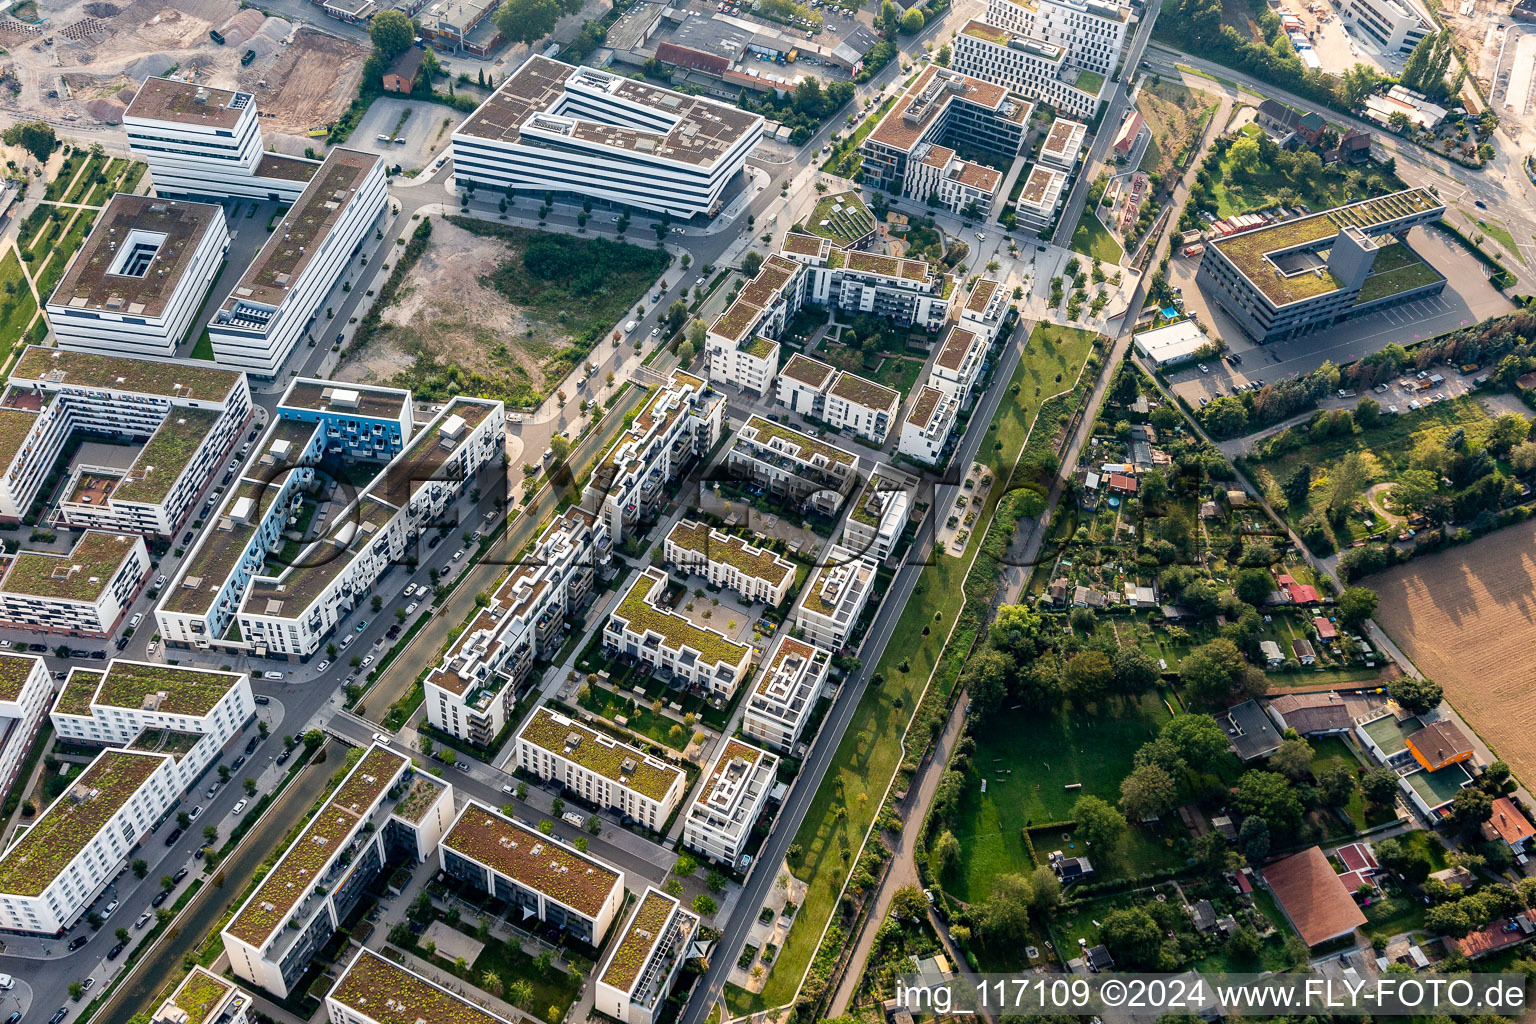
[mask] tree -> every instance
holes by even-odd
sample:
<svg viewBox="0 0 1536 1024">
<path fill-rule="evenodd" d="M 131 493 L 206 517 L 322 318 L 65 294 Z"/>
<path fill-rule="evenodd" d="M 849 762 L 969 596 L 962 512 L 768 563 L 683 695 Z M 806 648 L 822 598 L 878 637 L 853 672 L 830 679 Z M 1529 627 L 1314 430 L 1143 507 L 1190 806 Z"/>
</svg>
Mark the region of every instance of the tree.
<svg viewBox="0 0 1536 1024">
<path fill-rule="evenodd" d="M 687 341 L 693 348 L 695 352 L 702 350 L 707 334 L 707 326 L 703 320 L 695 318 L 689 325 L 687 332 Z"/>
<path fill-rule="evenodd" d="M 126 944 L 130 938 L 130 934 L 127 928 L 123 927 L 118 927 L 115 931 L 114 936 L 118 942 Z"/>
<path fill-rule="evenodd" d="M 1414 715 L 1423 715 L 1434 709 L 1440 704 L 1443 694 L 1442 688 L 1430 680 L 1404 676 L 1389 684 L 1389 694 L 1403 709 Z"/>
<path fill-rule="evenodd" d="M 1201 412 L 1201 419 L 1207 429 L 1219 437 L 1233 437 L 1245 432 L 1249 417 L 1247 408 L 1240 400 L 1233 396 L 1219 396 Z"/>
<path fill-rule="evenodd" d="M 71 981 L 68 986 L 68 992 L 72 1001 L 78 1002 L 82 997 L 84 991 L 83 984 L 79 981 Z"/>
<path fill-rule="evenodd" d="M 494 995 L 500 997 L 503 991 L 503 984 L 499 975 L 494 970 L 485 970 L 481 977 L 481 988 Z"/>
<path fill-rule="evenodd" d="M 567 438 L 559 434 L 555 434 L 550 438 L 549 447 L 554 453 L 553 458 L 556 465 L 563 465 L 569 455 L 571 448 L 571 443 Z"/>
<path fill-rule="evenodd" d="M 1117 648 L 1111 659 L 1112 669 L 1112 687 L 1117 694 L 1127 697 L 1136 696 L 1151 690 L 1159 681 L 1159 670 L 1147 653 L 1138 646 L 1128 645 Z"/>
<path fill-rule="evenodd" d="M 1127 828 L 1126 818 L 1115 808 L 1100 798 L 1090 795 L 1078 797 L 1072 808 L 1071 816 L 1076 823 L 1076 834 L 1091 844 L 1112 848 L 1122 839 Z"/>
<path fill-rule="evenodd" d="M 920 9 L 914 7 L 907 10 L 900 20 L 900 30 L 903 34 L 912 35 L 921 31 L 925 24 L 925 17 Z"/>
<path fill-rule="evenodd" d="M 1161 951 L 1163 939 L 1163 930 L 1148 910 L 1140 906 L 1115 909 L 1105 915 L 1099 931 L 1100 942 L 1108 948 L 1116 963 L 1117 969 L 1154 970 L 1161 966 Z"/>
<path fill-rule="evenodd" d="M 1174 779 L 1158 764 L 1144 764 L 1134 770 L 1121 781 L 1120 807 L 1131 820 L 1146 820 L 1158 817 L 1172 809 L 1176 802 L 1177 788 Z"/>
<path fill-rule="evenodd" d="M 729 881 L 724 874 L 717 870 L 711 869 L 706 876 L 706 886 L 712 893 L 719 894 L 727 887 Z"/>
<path fill-rule="evenodd" d="M 189 827 L 191 823 L 191 819 L 188 812 L 183 811 L 176 814 L 176 823 L 178 828 L 184 830 Z"/>
<path fill-rule="evenodd" d="M 1317 777 L 1318 787 L 1326 804 L 1333 807 L 1342 807 L 1347 805 L 1356 788 L 1355 773 L 1347 764 L 1336 764 L 1322 771 Z"/>
<path fill-rule="evenodd" d="M 919 885 L 909 884 L 900 887 L 892 896 L 891 905 L 891 913 L 898 918 L 913 921 L 921 921 L 926 917 L 927 899 Z"/>
<path fill-rule="evenodd" d="M 257 790 L 257 784 L 255 779 L 251 777 L 246 777 L 243 781 L 243 787 L 248 797 L 254 797 Z"/>
<path fill-rule="evenodd" d="M 40 163 L 46 162 L 56 145 L 56 137 L 53 128 L 43 121 L 31 121 L 14 125 L 4 130 L 0 137 L 8 145 L 16 145 L 26 150 Z"/>
<path fill-rule="evenodd" d="M 1434 867 L 1434 863 L 1427 851 L 1417 844 L 1407 842 L 1401 837 L 1390 837 L 1375 844 L 1378 860 L 1386 869 L 1400 875 L 1411 885 L 1422 884 Z"/>
<path fill-rule="evenodd" d="M 1000 606 L 989 631 L 989 636 L 993 645 L 1019 659 L 1030 658 L 1039 652 L 1042 627 L 1041 617 L 1033 608 L 1023 605 L 1005 605 Z"/>
<path fill-rule="evenodd" d="M 1305 780 L 1310 774 L 1310 764 L 1314 751 L 1304 739 L 1287 739 L 1282 741 L 1277 750 L 1271 755 L 1269 765 L 1274 769 L 1293 781 Z"/>
<path fill-rule="evenodd" d="M 175 885 L 174 876 L 168 873 L 162 875 L 160 880 L 161 888 L 167 890 L 172 889 Z"/>
<path fill-rule="evenodd" d="M 548 977 L 553 968 L 553 957 L 547 950 L 543 950 L 534 960 L 535 968 L 541 977 Z"/>
<path fill-rule="evenodd" d="M 699 865 L 697 860 L 691 853 L 683 852 L 674 863 L 673 871 L 679 877 L 687 877 L 695 873 Z"/>
<path fill-rule="evenodd" d="M 1262 160 L 1258 141 L 1250 136 L 1242 136 L 1232 143 L 1227 152 L 1228 161 L 1233 171 L 1245 174 L 1253 174 L 1259 169 Z"/>
<path fill-rule="evenodd" d="M 1065 694 L 1079 706 L 1099 700 L 1106 692 L 1112 676 L 1112 667 L 1109 659 L 1102 651 L 1086 650 L 1070 659 L 1064 667 L 1062 681 Z"/>
<path fill-rule="evenodd" d="M 131 866 L 132 872 L 136 878 L 142 879 L 146 876 L 148 866 L 145 860 L 135 858 Z"/>
<path fill-rule="evenodd" d="M 1457 791 L 1446 814 L 1447 820 L 1465 834 L 1469 836 L 1475 835 L 1482 824 L 1491 818 L 1493 800 L 1492 796 L 1476 788 L 1464 788 Z"/>
<path fill-rule="evenodd" d="M 205 826 L 202 831 L 202 835 L 207 845 L 211 845 L 217 841 L 218 835 L 218 831 L 217 826 L 210 824 Z"/>
<path fill-rule="evenodd" d="M 494 16 L 497 27 L 508 39 L 530 45 L 552 31 L 562 13 L 558 0 L 507 0 L 498 9 Z"/>
<path fill-rule="evenodd" d="M 410 18 L 399 10 L 387 9 L 376 14 L 369 27 L 369 34 L 375 49 L 384 63 L 388 63 L 411 46 L 415 32 Z"/>
<path fill-rule="evenodd" d="M 763 256 L 755 250 L 749 249 L 742 259 L 741 270 L 748 278 L 755 277 L 759 271 L 764 260 Z M 816 79 L 802 79 L 802 83 L 808 82 L 816 86 Z"/>
<path fill-rule="evenodd" d="M 520 1009 L 526 1009 L 531 1006 L 533 998 L 533 991 L 530 983 L 524 979 L 517 979 L 508 986 L 506 998 L 513 1005 Z"/>
<path fill-rule="evenodd" d="M 715 900 L 706 894 L 701 894 L 696 896 L 692 903 L 692 907 L 695 912 L 702 917 L 709 917 L 716 913 L 717 907 Z"/>
<path fill-rule="evenodd" d="M 1399 788 L 1397 772 L 1384 766 L 1368 770 L 1360 779 L 1360 786 L 1365 799 L 1372 804 L 1378 806 L 1389 805 L 1394 801 Z"/>
<path fill-rule="evenodd" d="M 979 907 L 973 908 L 974 925 L 989 939 L 1011 945 L 1023 940 L 1029 933 L 1029 907 L 1033 897 L 1030 880 L 1022 874 L 1008 873 L 999 876 L 994 882 L 990 895 Z"/>
<path fill-rule="evenodd" d="M 1187 764 L 1203 767 L 1211 764 L 1228 751 L 1227 735 L 1211 716 L 1185 713 L 1177 715 L 1166 723 L 1160 731 L 1160 737 L 1171 742 Z"/>
<path fill-rule="evenodd" d="M 1268 855 L 1271 841 L 1269 827 L 1265 819 L 1257 815 L 1251 815 L 1245 818 L 1239 831 L 1239 844 L 1245 856 L 1252 860 L 1257 861 Z"/>
<path fill-rule="evenodd" d="M 1341 622 L 1351 628 L 1357 628 L 1373 614 L 1377 606 L 1378 596 L 1373 590 L 1363 587 L 1348 587 L 1341 594 L 1338 600 L 1338 615 Z"/>
<path fill-rule="evenodd" d="M 969 713 L 974 716 L 985 717 L 1000 708 L 1008 695 L 1008 683 L 1016 671 L 1016 664 L 1012 656 L 986 643 L 976 652 L 967 663 L 962 676 L 964 689 L 972 703 Z"/>
<path fill-rule="evenodd" d="M 1234 582 L 1234 593 L 1244 602 L 1257 608 L 1262 606 L 1265 600 L 1274 589 L 1273 579 L 1267 570 L 1258 568 L 1247 568 L 1239 571 Z"/>
<path fill-rule="evenodd" d="M 933 852 L 939 872 L 943 874 L 958 866 L 962 852 L 959 842 L 949 829 L 945 829 L 934 843 Z"/>
<path fill-rule="evenodd" d="M 1268 823 L 1283 831 L 1291 831 L 1300 826 L 1302 808 L 1294 787 L 1286 777 L 1275 772 L 1249 770 L 1240 777 L 1233 793 L 1233 802 L 1243 815 L 1257 815 L 1266 819 Z"/>
<path fill-rule="evenodd" d="M 1179 669 L 1181 682 L 1197 700 L 1207 702 L 1216 702 L 1227 696 L 1237 684 L 1249 667 L 1235 644 L 1225 637 L 1219 637 L 1192 650 L 1181 663 Z"/>
</svg>

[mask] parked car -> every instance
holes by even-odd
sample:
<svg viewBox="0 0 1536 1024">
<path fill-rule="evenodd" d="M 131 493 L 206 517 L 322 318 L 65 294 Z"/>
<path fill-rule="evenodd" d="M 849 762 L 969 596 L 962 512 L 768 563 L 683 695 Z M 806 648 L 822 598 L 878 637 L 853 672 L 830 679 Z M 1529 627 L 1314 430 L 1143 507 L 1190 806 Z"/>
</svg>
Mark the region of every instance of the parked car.
<svg viewBox="0 0 1536 1024">
<path fill-rule="evenodd" d="M 369 666 L 375 661 L 375 655 L 369 654 L 362 659 L 361 667 L 366 669 Z"/>
<path fill-rule="evenodd" d="M 408 615 L 412 614 L 420 605 L 416 602 L 412 602 L 406 606 L 405 610 Z"/>
<path fill-rule="evenodd" d="M 111 917 L 111 916 L 120 905 L 120 901 L 116 899 L 112 899 L 105 907 L 101 914 L 101 918 L 105 920 Z"/>
<path fill-rule="evenodd" d="M 219 785 L 215 783 L 208 787 L 208 788 L 205 792 L 205 798 L 212 799 L 215 795 Z"/>
<path fill-rule="evenodd" d="M 144 927 L 153 919 L 153 915 L 148 911 L 144 911 L 135 922 L 135 929 L 141 929 Z"/>
<path fill-rule="evenodd" d="M 170 895 L 169 890 L 161 890 L 151 899 L 151 907 L 160 907 Z"/>
<path fill-rule="evenodd" d="M 67 947 L 69 951 L 75 951 L 87 944 L 89 940 L 89 936 L 78 936 L 71 940 Z"/>
<path fill-rule="evenodd" d="M 50 1024 L 60 1024 L 64 1021 L 68 1014 L 68 1007 L 60 1007 L 53 1015 L 50 1019 Z"/>
<path fill-rule="evenodd" d="M 199 817 L 202 812 L 203 806 L 199 805 L 192 808 L 189 813 L 189 819 L 194 821 Z"/>
<path fill-rule="evenodd" d="M 326 671 L 331 665 L 331 661 L 328 659 L 323 660 L 316 666 L 317 672 L 322 673 Z"/>
<path fill-rule="evenodd" d="M 260 741 L 260 736 L 255 736 L 250 739 L 247 744 L 245 750 L 246 754 L 249 755 L 253 751 Z"/>
<path fill-rule="evenodd" d="M 173 883 L 178 884 L 186 877 L 189 872 L 187 868 L 183 867 L 174 873 L 173 878 Z"/>
<path fill-rule="evenodd" d="M 124 949 L 127 943 L 119 942 L 110 949 L 106 955 L 106 959 L 110 961 L 114 960 Z M 20 1020 L 20 1014 L 18 1012 L 10 1019 L 15 1020 Z"/>
<path fill-rule="evenodd" d="M 184 834 L 182 829 L 178 828 L 166 836 L 165 843 L 167 847 L 174 845 Z"/>
<path fill-rule="evenodd" d="M 271 699 L 269 695 L 253 695 L 253 702 L 258 705 L 266 705 L 270 704 Z"/>
<path fill-rule="evenodd" d="M 368 620 L 365 619 L 358 622 L 358 623 L 354 628 L 355 633 L 362 633 L 366 628 L 368 624 Z"/>
<path fill-rule="evenodd" d="M 232 815 L 239 815 L 248 804 L 248 800 L 242 799 L 232 808 Z"/>
</svg>

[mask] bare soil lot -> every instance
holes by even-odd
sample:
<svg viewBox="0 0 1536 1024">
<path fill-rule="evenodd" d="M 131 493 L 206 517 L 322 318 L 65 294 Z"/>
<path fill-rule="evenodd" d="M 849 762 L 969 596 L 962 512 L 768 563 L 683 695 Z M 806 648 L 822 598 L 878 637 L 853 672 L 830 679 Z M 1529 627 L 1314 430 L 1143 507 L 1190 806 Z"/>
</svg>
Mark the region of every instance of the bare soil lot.
<svg viewBox="0 0 1536 1024">
<path fill-rule="evenodd" d="M 1536 628 L 1536 521 L 1506 528 L 1466 545 L 1418 559 L 1363 581 L 1380 595 L 1376 620 L 1427 676 L 1443 685 L 1446 696 L 1499 758 L 1503 758 L 1527 786 L 1536 781 L 1536 694 L 1530 689 L 1529 640 Z"/>
<path fill-rule="evenodd" d="M 267 65 L 258 69 L 259 62 L 240 72 L 240 85 L 256 92 L 258 110 L 275 116 L 263 119 L 263 129 L 303 135 L 309 127 L 330 123 L 343 113 L 356 94 L 367 51 L 355 42 L 301 27 L 293 35 L 288 45 L 280 49 Z M 256 81 L 267 81 L 266 89 L 255 88 Z"/>
</svg>

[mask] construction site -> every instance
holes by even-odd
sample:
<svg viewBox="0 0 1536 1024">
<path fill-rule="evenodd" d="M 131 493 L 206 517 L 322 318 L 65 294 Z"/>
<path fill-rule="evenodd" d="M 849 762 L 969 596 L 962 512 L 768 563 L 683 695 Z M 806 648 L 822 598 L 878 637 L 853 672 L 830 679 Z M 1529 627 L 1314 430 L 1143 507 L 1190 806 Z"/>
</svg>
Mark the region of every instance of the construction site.
<svg viewBox="0 0 1536 1024">
<path fill-rule="evenodd" d="M 40 118 L 75 129 L 117 124 L 140 83 L 147 77 L 169 75 L 216 87 L 251 92 L 256 96 L 265 137 L 283 151 L 301 153 L 311 129 L 329 124 L 344 111 L 356 93 L 367 49 L 359 42 L 241 6 L 234 0 L 86 0 L 57 7 L 30 4 L 12 10 L 35 20 L 0 15 L 0 108 L 9 118 Z"/>
</svg>

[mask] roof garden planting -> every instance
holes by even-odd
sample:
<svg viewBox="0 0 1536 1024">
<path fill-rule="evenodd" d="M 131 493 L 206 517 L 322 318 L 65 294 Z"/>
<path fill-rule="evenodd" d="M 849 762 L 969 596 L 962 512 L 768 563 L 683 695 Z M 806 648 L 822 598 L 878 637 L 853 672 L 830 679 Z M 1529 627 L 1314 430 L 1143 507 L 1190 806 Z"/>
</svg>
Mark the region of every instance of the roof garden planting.
<svg viewBox="0 0 1536 1024">
<path fill-rule="evenodd" d="M 169 754 L 179 761 L 189 753 L 205 737 L 201 734 L 169 729 L 146 729 L 141 731 L 129 745 L 129 749 L 143 752 Z"/>
<path fill-rule="evenodd" d="M 502 1019 L 365 948 L 329 994 L 331 998 L 381 1024 L 506 1024 Z"/>
<path fill-rule="evenodd" d="M 733 566 L 748 577 L 765 580 L 776 586 L 795 571 L 793 565 L 773 552 L 748 543 L 740 537 L 725 534 L 699 522 L 685 519 L 679 521 L 668 536 L 668 540 L 687 551 L 696 553 L 711 561 L 722 562 Z"/>
<path fill-rule="evenodd" d="M 100 705 L 201 718 L 210 711 L 242 678 L 239 674 L 138 662 L 115 660 L 109 665 L 95 702 Z"/>
<path fill-rule="evenodd" d="M 113 493 L 113 501 L 157 503 L 163 500 L 222 415 L 214 410 L 174 408 L 142 449 L 131 468 Z"/>
<path fill-rule="evenodd" d="M 663 646 L 676 650 L 686 648 L 698 651 L 702 661 L 711 665 L 742 665 L 750 655 L 750 648 L 732 641 L 720 633 L 697 625 L 685 616 L 657 606 L 653 602 L 659 599 L 666 586 L 666 578 L 646 573 L 639 576 L 611 615 L 625 621 L 630 631 L 643 636 L 649 634 L 659 636 Z"/>
<path fill-rule="evenodd" d="M 835 370 L 831 365 L 799 352 L 795 352 L 781 371 L 783 376 L 809 385 L 819 389 Z"/>
<path fill-rule="evenodd" d="M 839 374 L 829 390 L 829 394 L 870 409 L 879 410 L 889 409 L 900 401 L 899 393 L 885 386 L 857 375 L 844 371 Z"/>
<path fill-rule="evenodd" d="M 826 245 L 822 238 L 808 234 L 793 232 L 787 235 L 783 243 L 782 250 L 793 254 L 811 257 L 819 256 Z"/>
<path fill-rule="evenodd" d="M 845 595 L 868 584 L 873 572 L 868 563 L 846 548 L 835 546 L 827 552 L 827 564 L 818 568 L 805 591 L 803 606 L 809 610 L 827 616 L 835 615 L 839 601 L 826 599 L 827 586 L 835 574 L 840 575 L 844 581 L 842 586 L 836 589 L 835 596 L 840 599 Z"/>
<path fill-rule="evenodd" d="M 104 672 L 75 668 L 71 672 L 55 704 L 54 711 L 65 714 L 88 717 L 92 715 L 91 703 Z"/>
<path fill-rule="evenodd" d="M 38 421 L 36 412 L 12 408 L 0 408 L 0 469 L 8 467 L 22 448 L 29 434 Z"/>
<path fill-rule="evenodd" d="M 68 554 L 22 551 L 15 556 L 0 585 L 8 593 L 93 603 L 106 590 L 118 570 L 133 552 L 138 538 L 124 534 L 88 530 Z"/>
<path fill-rule="evenodd" d="M 854 245 L 875 231 L 876 225 L 875 218 L 857 193 L 850 191 L 821 197 L 806 225 L 813 234 L 823 237 L 840 246 Z"/>
<path fill-rule="evenodd" d="M 412 782 L 409 790 L 396 805 L 393 812 L 396 816 L 413 824 L 418 823 L 427 810 L 436 800 L 446 785 L 426 775 L 418 774 Z"/>
<path fill-rule="evenodd" d="M 849 513 L 851 519 L 870 527 L 878 528 L 887 498 L 886 491 L 882 489 L 882 478 L 872 474 Z"/>
<path fill-rule="evenodd" d="M 203 1024 L 233 989 L 233 985 L 199 967 L 193 970 L 174 994 L 171 1001 L 187 1015 L 183 1024 Z"/>
<path fill-rule="evenodd" d="M 107 750 L 99 756 L 0 859 L 0 892 L 13 896 L 32 897 L 40 895 L 98 834 L 108 821 L 149 779 L 168 759 L 163 755 Z"/>
<path fill-rule="evenodd" d="M 988 24 L 978 20 L 972 20 L 962 28 L 961 33 L 999 46 L 1006 46 L 1012 35 L 1005 29 Z"/>
<path fill-rule="evenodd" d="M 732 340 L 738 340 L 745 336 L 762 312 L 761 308 L 752 304 L 744 299 L 738 298 L 715 322 L 711 329 L 713 333 Z"/>
<path fill-rule="evenodd" d="M 625 992 L 630 991 L 656 945 L 674 910 L 678 905 L 677 901 L 663 893 L 650 889 L 626 925 L 621 938 L 615 947 L 601 979 L 603 983 Z"/>
<path fill-rule="evenodd" d="M 757 442 L 766 446 L 770 440 L 778 440 L 794 449 L 802 461 L 809 462 L 816 456 L 823 456 L 829 463 L 854 466 L 857 460 L 853 454 L 784 425 L 774 423 L 754 414 L 744 428 L 753 430 Z"/>
<path fill-rule="evenodd" d="M 756 335 L 742 344 L 742 350 L 754 357 L 760 359 L 766 359 L 775 354 L 778 348 L 778 343 L 760 335 Z"/>
<path fill-rule="evenodd" d="M 0 654 L 0 700 L 13 702 L 19 699 L 23 688 L 34 671 L 41 663 L 40 659 L 27 656 L 10 654 Z"/>
<path fill-rule="evenodd" d="M 624 785 L 654 800 L 662 800 L 683 773 L 680 769 L 661 763 L 636 748 L 601 735 L 586 727 L 540 706 L 519 736 L 542 748 L 558 754 L 587 769 L 612 780 L 627 779 Z M 626 603 L 647 580 L 655 579 L 644 573 L 626 598 Z M 580 740 L 573 748 L 566 741 L 573 737 Z M 625 771 L 626 762 L 632 762 L 633 770 Z"/>
<path fill-rule="evenodd" d="M 926 384 L 918 393 L 908 412 L 907 421 L 912 424 L 921 428 L 926 428 L 931 420 L 942 398 L 942 392 Z"/>
<path fill-rule="evenodd" d="M 216 368 L 210 364 L 194 365 L 183 362 L 161 362 L 156 360 L 98 355 L 31 346 L 21 357 L 11 375 L 12 379 L 50 383 L 65 386 L 136 392 L 171 398 L 205 401 L 224 401 L 241 378 L 242 373 Z"/>
<path fill-rule="evenodd" d="M 552 839 L 509 820 L 472 800 L 465 808 L 443 841 L 445 846 L 590 918 L 596 918 L 620 881 L 620 875 L 611 868 Z"/>
</svg>

